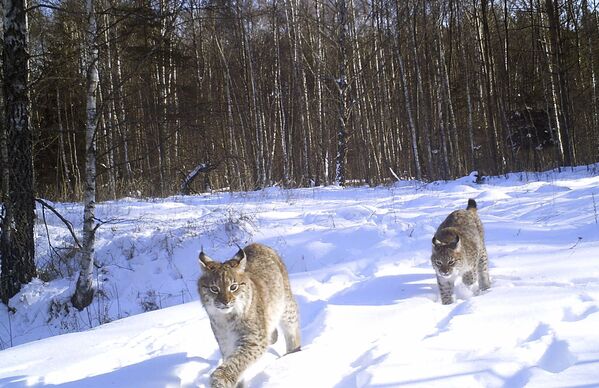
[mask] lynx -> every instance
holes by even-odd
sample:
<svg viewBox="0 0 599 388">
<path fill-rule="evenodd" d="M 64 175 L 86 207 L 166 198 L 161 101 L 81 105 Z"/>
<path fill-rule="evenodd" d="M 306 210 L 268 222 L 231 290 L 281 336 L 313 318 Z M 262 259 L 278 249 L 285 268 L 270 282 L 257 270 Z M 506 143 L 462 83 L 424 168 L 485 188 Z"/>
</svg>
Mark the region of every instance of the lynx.
<svg viewBox="0 0 599 388">
<path fill-rule="evenodd" d="M 470 199 L 466 210 L 458 210 L 453 212 L 441 223 L 432 240 L 432 254 L 431 259 L 432 265 L 436 272 L 442 303 L 449 304 L 453 303 L 454 282 L 460 275 L 465 285 L 470 286 L 478 281 L 479 291 L 487 290 L 490 286 L 488 270 L 488 258 L 484 242 L 484 230 L 477 212 L 476 200 Z"/>
<path fill-rule="evenodd" d="M 223 263 L 212 260 L 202 251 L 198 257 L 203 272 L 198 281 L 198 286 L 201 302 L 207 313 L 222 356 L 222 364 L 211 374 L 210 383 L 212 388 L 244 387 L 242 375 L 245 370 L 266 352 L 268 346 L 275 343 L 278 337 L 277 326 L 281 327 L 286 343 L 286 353 L 300 351 L 299 309 L 291 292 L 287 271 L 278 254 L 269 247 L 259 244 L 251 244 L 242 249 L 231 259 Z"/>
</svg>

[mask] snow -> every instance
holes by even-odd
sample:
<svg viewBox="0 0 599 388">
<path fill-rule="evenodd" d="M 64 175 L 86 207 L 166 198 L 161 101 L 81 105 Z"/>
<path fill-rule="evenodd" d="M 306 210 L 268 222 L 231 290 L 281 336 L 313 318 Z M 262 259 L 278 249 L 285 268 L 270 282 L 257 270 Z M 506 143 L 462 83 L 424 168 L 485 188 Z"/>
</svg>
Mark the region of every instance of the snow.
<svg viewBox="0 0 599 388">
<path fill-rule="evenodd" d="M 238 250 L 234 243 L 262 242 L 275 248 L 285 260 L 301 315 L 302 351 L 282 357 L 285 346 L 281 338 L 245 375 L 250 387 L 360 387 L 439 386 L 446 387 L 599 386 L 599 178 L 596 165 L 559 172 L 523 173 L 486 179 L 484 184 L 475 184 L 473 175 L 448 182 L 421 183 L 407 180 L 387 187 L 284 189 L 274 188 L 245 193 L 221 193 L 142 200 L 131 198 L 97 204 L 96 215 L 106 223 L 98 230 L 96 283 L 101 293 L 89 309 L 80 313 L 67 306 L 75 280 L 73 258 L 78 257 L 71 236 L 58 218 L 46 211 L 47 230 L 38 208 L 37 259 L 49 275 L 63 274 L 49 281 L 34 280 L 9 302 L 16 313 L 0 312 L 0 387 L 60 386 L 65 387 L 181 387 L 206 386 L 210 372 L 219 364 L 220 355 L 205 312 L 199 303 L 195 283 L 200 270 L 196 259 L 201 247 L 213 258 L 226 259 Z M 490 259 L 491 290 L 475 296 L 463 285 L 457 285 L 458 300 L 452 305 L 440 304 L 434 273 L 429 263 L 431 234 L 450 211 L 466 206 L 468 198 L 476 198 L 484 226 Z M 80 231 L 83 208 L 79 204 L 57 203 L 53 204 Z"/>
</svg>

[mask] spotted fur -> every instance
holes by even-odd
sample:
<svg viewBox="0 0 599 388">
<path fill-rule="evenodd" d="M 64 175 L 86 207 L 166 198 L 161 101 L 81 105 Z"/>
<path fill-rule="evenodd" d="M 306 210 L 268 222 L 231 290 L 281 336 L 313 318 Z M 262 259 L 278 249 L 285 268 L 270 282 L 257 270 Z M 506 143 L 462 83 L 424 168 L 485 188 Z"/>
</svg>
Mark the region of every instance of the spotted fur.
<svg viewBox="0 0 599 388">
<path fill-rule="evenodd" d="M 286 268 L 277 253 L 269 247 L 259 244 L 252 244 L 242 249 L 231 259 L 223 263 L 212 260 L 204 252 L 200 253 L 199 259 L 203 272 L 198 281 L 198 288 L 202 304 L 208 314 L 213 332 L 219 345 L 223 361 L 211 375 L 210 382 L 212 388 L 228 388 L 243 385 L 242 373 L 263 354 L 269 345 L 277 340 L 277 326 L 281 327 L 286 343 L 286 353 L 300 350 L 299 315 L 297 305 L 291 291 Z"/>
<path fill-rule="evenodd" d="M 442 303 L 450 305 L 453 301 L 454 285 L 456 278 L 461 277 L 464 285 L 471 286 L 476 282 L 480 291 L 487 290 L 490 286 L 488 270 L 488 257 L 484 241 L 484 229 L 478 214 L 476 200 L 470 199 L 466 210 L 458 210 L 453 212 L 441 223 L 432 240 L 432 252 L 431 259 L 432 265 L 436 272 Z"/>
</svg>

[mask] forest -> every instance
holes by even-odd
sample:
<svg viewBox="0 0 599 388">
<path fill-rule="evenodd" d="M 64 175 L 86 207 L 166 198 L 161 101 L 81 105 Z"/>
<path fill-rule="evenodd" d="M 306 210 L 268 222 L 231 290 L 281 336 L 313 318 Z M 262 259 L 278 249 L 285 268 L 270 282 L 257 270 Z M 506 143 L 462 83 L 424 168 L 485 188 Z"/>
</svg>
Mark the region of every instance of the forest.
<svg viewBox="0 0 599 388">
<path fill-rule="evenodd" d="M 89 58 L 95 55 L 98 81 L 95 90 L 96 187 L 99 200 L 131 196 L 161 196 L 217 190 L 251 190 L 270 186 L 303 187 L 315 185 L 380 184 L 400 179 L 438 180 L 456 178 L 477 170 L 481 176 L 593 163 L 599 160 L 599 106 L 596 74 L 599 70 L 599 21 L 596 1 L 531 0 L 475 1 L 326 0 L 310 1 L 291 0 L 253 1 L 156 0 L 146 1 L 115 0 L 65 1 L 28 3 L 29 98 L 36 196 L 56 200 L 81 200 L 84 194 L 88 82 Z"/>
</svg>

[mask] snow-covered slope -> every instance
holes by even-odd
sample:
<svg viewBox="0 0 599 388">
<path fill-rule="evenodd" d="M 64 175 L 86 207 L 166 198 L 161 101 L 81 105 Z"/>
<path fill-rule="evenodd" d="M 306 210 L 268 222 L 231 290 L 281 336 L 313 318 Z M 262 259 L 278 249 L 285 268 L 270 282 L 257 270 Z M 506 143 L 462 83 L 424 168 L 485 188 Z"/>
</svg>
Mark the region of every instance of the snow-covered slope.
<svg viewBox="0 0 599 388">
<path fill-rule="evenodd" d="M 476 387 L 567 386 L 599 386 L 599 177 L 584 168 L 560 173 L 516 174 L 475 185 L 470 176 L 451 182 L 422 185 L 410 181 L 382 188 L 323 188 L 290 190 L 270 189 L 252 193 L 203 195 L 147 201 L 130 199 L 98 204 L 98 218 L 109 221 L 98 231 L 98 285 L 104 296 L 82 313 L 64 309 L 73 280 L 35 281 L 10 301 L 17 313 L 0 312 L 0 342 L 4 346 L 23 344 L 0 351 L 0 386 L 145 387 L 204 386 L 220 358 L 206 315 L 198 302 L 194 284 L 199 274 L 197 255 L 201 245 L 212 257 L 224 259 L 236 253 L 235 242 L 259 241 L 279 250 L 290 272 L 292 287 L 300 305 L 303 351 L 280 358 L 285 345 L 277 343 L 247 375 L 250 387 L 390 387 L 407 385 Z M 461 298 L 452 305 L 441 305 L 429 260 L 431 235 L 450 211 L 465 207 L 468 198 L 476 198 L 486 231 L 492 289 L 472 298 L 464 287 L 458 290 Z M 70 247 L 68 232 L 52 214 L 46 213 L 50 238 L 45 238 L 46 228 L 40 221 L 37 248 L 40 262 L 51 261 L 56 270 L 68 274 L 68 265 L 60 263 L 48 242 L 66 258 Z M 55 204 L 77 227 L 82 210 L 77 204 Z M 129 315 L 135 315 L 84 331 L 28 342 L 51 335 L 78 330 Z"/>
</svg>

